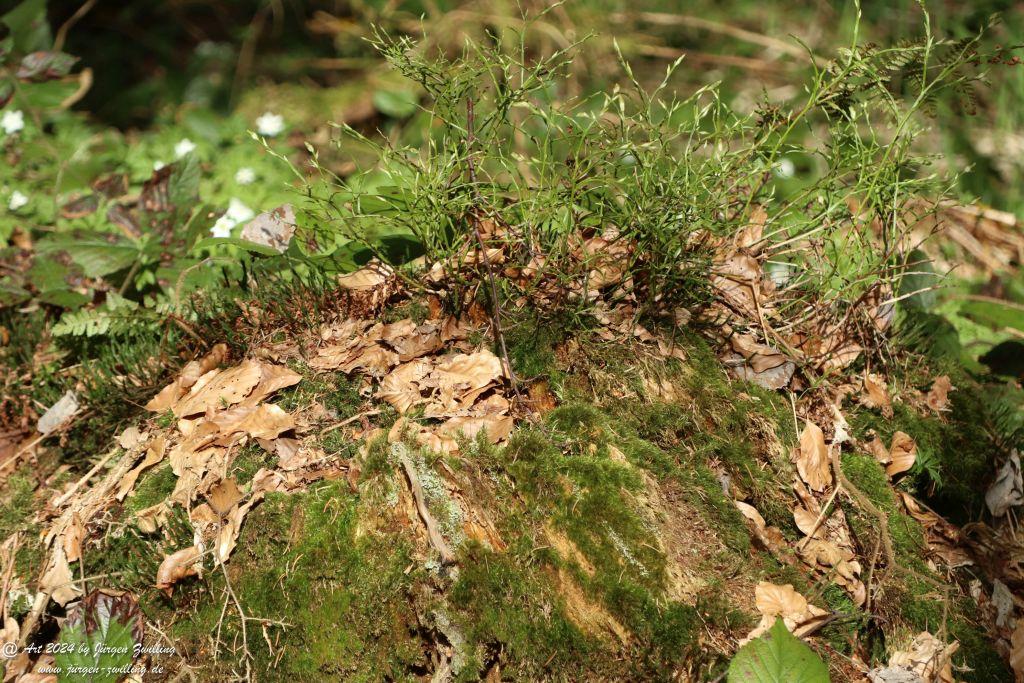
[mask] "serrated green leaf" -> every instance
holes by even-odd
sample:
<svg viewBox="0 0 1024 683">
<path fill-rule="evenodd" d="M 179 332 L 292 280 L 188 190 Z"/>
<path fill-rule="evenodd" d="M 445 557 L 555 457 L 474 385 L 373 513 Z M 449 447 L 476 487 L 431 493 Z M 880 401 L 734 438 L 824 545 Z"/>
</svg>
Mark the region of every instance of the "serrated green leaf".
<svg viewBox="0 0 1024 683">
<path fill-rule="evenodd" d="M 46 0 L 25 0 L 2 16 L 0 20 L 10 28 L 14 46 L 19 52 L 29 52 L 46 49 L 52 44 L 50 29 L 46 16 Z"/>
<path fill-rule="evenodd" d="M 828 667 L 809 647 L 789 632 L 781 618 L 777 618 L 769 632 L 741 647 L 729 665 L 727 683 L 829 683 Z"/>
<path fill-rule="evenodd" d="M 0 307 L 5 307 L 14 306 L 28 300 L 31 296 L 29 292 L 21 287 L 13 283 L 8 279 L 0 281 Z"/>
<path fill-rule="evenodd" d="M 178 210 L 189 210 L 198 201 L 200 174 L 199 161 L 195 154 L 188 154 L 175 165 L 168 180 L 168 197 L 170 205 Z"/>
<path fill-rule="evenodd" d="M 58 251 L 65 251 L 72 260 L 81 267 L 86 277 L 94 278 L 104 276 L 130 267 L 139 256 L 140 248 L 135 244 L 111 235 L 89 233 L 82 235 L 55 235 L 36 244 L 39 255 L 46 256 Z"/>
</svg>

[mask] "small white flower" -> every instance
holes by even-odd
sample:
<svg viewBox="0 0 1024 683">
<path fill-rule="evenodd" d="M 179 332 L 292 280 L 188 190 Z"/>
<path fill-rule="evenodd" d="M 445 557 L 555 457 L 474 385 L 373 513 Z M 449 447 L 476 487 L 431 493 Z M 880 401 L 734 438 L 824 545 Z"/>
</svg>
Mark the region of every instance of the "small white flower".
<svg viewBox="0 0 1024 683">
<path fill-rule="evenodd" d="M 229 206 L 225 215 L 232 219 L 237 224 L 251 220 L 255 215 L 254 211 L 236 198 L 232 197 L 229 202 Z"/>
<path fill-rule="evenodd" d="M 20 191 L 14 190 L 10 196 L 8 204 L 8 208 L 12 211 L 16 211 L 24 206 L 29 202 L 29 198 Z"/>
<path fill-rule="evenodd" d="M 283 116 L 269 112 L 266 112 L 256 119 L 256 126 L 259 134 L 269 137 L 273 137 L 279 134 L 283 131 L 285 126 Z"/>
<path fill-rule="evenodd" d="M 234 177 L 235 182 L 240 185 L 248 185 L 255 181 L 256 175 L 253 169 L 249 167 L 245 167 L 238 169 Z"/>
<path fill-rule="evenodd" d="M 216 238 L 225 238 L 231 236 L 231 231 L 235 224 L 227 215 L 224 215 L 219 218 L 212 227 L 210 231 L 212 236 Z"/>
<path fill-rule="evenodd" d="M 177 158 L 182 158 L 196 149 L 196 145 L 189 138 L 184 138 L 175 145 L 174 151 Z"/>
<path fill-rule="evenodd" d="M 776 176 L 781 179 L 785 179 L 792 178 L 795 173 L 795 165 L 789 158 L 781 158 L 775 165 L 773 170 Z"/>
<path fill-rule="evenodd" d="M 0 128 L 2 128 L 5 134 L 10 135 L 14 134 L 20 131 L 24 128 L 24 113 L 20 110 L 9 110 L 4 112 L 0 120 Z"/>
<path fill-rule="evenodd" d="M 165 163 L 162 161 L 158 160 L 153 162 L 153 169 L 154 171 L 158 171 L 165 167 Z"/>
<path fill-rule="evenodd" d="M 227 210 L 215 223 L 211 229 L 211 236 L 219 238 L 230 237 L 232 229 L 241 223 L 249 221 L 255 216 L 255 212 L 236 198 L 230 198 L 229 205 Z"/>
</svg>

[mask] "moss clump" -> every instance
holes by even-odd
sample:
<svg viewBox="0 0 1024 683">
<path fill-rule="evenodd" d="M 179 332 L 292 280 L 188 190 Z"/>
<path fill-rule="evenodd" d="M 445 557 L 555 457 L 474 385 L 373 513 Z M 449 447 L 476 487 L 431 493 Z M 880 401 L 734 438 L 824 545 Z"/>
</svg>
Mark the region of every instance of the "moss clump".
<svg viewBox="0 0 1024 683">
<path fill-rule="evenodd" d="M 957 390 L 951 393 L 949 411 L 942 416 L 918 413 L 905 403 L 893 403 L 893 418 L 887 419 L 874 411 L 858 411 L 851 422 L 856 433 L 863 438 L 871 429 L 888 445 L 895 431 L 902 431 L 914 439 L 918 449 L 915 466 L 911 474 L 919 492 L 932 508 L 955 523 L 964 524 L 977 519 L 984 509 L 984 487 L 975 484 L 987 480 L 993 468 L 993 444 L 985 428 L 987 421 L 985 409 L 989 399 L 982 394 L 983 388 L 965 375 L 953 379 Z"/>
<path fill-rule="evenodd" d="M 496 649 L 501 652 L 502 673 L 524 680 L 573 675 L 592 668 L 596 648 L 565 616 L 554 586 L 544 573 L 507 555 L 493 553 L 474 544 L 465 549 L 462 570 L 449 595 L 449 602 L 457 612 L 453 617 L 476 659 L 463 673 L 466 680 L 477 680 L 485 671 L 484 652 Z"/>
<path fill-rule="evenodd" d="M 177 478 L 169 464 L 155 468 L 143 474 L 137 484 L 133 493 L 127 499 L 127 506 L 133 513 L 143 510 L 166 500 L 171 494 L 176 486 Z"/>
<path fill-rule="evenodd" d="M 251 481 L 258 471 L 262 468 L 272 468 L 276 465 L 278 458 L 261 447 L 258 443 L 251 441 L 239 449 L 230 466 L 228 476 L 236 481 L 241 486 Z"/>
<path fill-rule="evenodd" d="M 265 680 L 313 680 L 319 678 L 354 680 L 396 679 L 427 664 L 417 633 L 417 621 L 413 606 L 413 587 L 419 573 L 406 571 L 412 564 L 409 544 L 399 536 L 356 536 L 358 499 L 341 482 L 319 484 L 306 493 L 292 495 L 272 494 L 249 515 L 229 567 L 235 591 L 248 615 L 284 622 L 288 627 L 270 627 L 275 651 L 271 652 L 259 633 L 249 632 L 249 647 L 255 657 L 254 670 L 264 672 Z M 209 589 L 214 597 L 200 599 L 195 613 L 173 626 L 174 634 L 195 655 L 209 656 L 209 636 L 214 632 L 224 599 L 224 577 L 212 572 Z M 229 610 L 222 637 L 228 643 L 240 637 L 239 620 Z M 236 662 L 222 650 L 217 669 L 224 675 Z"/>
</svg>

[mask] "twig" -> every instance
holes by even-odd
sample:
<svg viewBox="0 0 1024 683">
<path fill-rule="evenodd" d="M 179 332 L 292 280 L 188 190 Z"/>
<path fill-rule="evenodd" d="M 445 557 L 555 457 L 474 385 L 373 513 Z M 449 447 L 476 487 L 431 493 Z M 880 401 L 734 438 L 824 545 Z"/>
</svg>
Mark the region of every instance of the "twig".
<svg viewBox="0 0 1024 683">
<path fill-rule="evenodd" d="M 327 433 L 346 425 L 366 417 L 377 415 L 382 411 L 378 409 L 365 411 L 324 428 L 320 431 L 319 436 L 322 436 Z"/>
<path fill-rule="evenodd" d="M 220 563 L 225 580 L 227 591 L 234 603 L 240 617 L 242 636 L 243 659 L 245 666 L 245 681 L 252 681 L 250 660 L 253 658 L 248 646 L 247 629 L 246 623 L 247 619 L 241 604 L 234 591 L 228 574 L 224 562 Z"/>
<path fill-rule="evenodd" d="M 52 507 L 58 508 L 64 503 L 83 485 L 90 479 L 118 452 L 118 448 L 115 448 L 110 451 L 88 472 L 54 502 Z"/>
<path fill-rule="evenodd" d="M 58 30 L 55 37 L 52 49 L 55 53 L 61 51 L 66 40 L 67 34 L 71 27 L 87 14 L 95 5 L 98 0 L 88 0 L 80 6 L 78 10 L 61 25 Z"/>
<path fill-rule="evenodd" d="M 424 493 L 416 471 L 407 455 L 402 455 L 399 459 L 407 476 L 417 509 L 425 525 L 430 543 L 438 551 L 443 565 L 455 564 L 455 557 L 444 538 L 437 528 L 436 524 L 432 517 L 426 504 Z"/>
<path fill-rule="evenodd" d="M 512 390 L 518 399 L 522 398 L 518 387 L 518 383 L 512 368 L 506 345 L 501 322 L 501 306 L 496 283 L 492 266 L 486 247 L 479 229 L 479 216 L 475 210 L 470 212 L 469 219 L 486 271 L 491 292 L 492 316 L 492 330 L 499 347 Z M 474 130 L 475 119 L 473 98 L 469 97 L 467 101 L 467 151 L 466 162 L 471 188 L 478 205 L 482 203 L 478 191 L 476 171 L 473 157 L 476 138 Z"/>
</svg>

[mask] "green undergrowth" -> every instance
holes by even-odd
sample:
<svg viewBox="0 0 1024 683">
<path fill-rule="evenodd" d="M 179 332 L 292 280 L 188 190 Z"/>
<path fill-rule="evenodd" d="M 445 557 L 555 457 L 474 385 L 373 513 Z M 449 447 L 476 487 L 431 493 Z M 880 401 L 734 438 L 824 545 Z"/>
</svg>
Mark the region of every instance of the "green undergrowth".
<svg viewBox="0 0 1024 683">
<path fill-rule="evenodd" d="M 996 460 L 991 426 L 992 418 L 989 408 L 991 397 L 990 389 L 962 371 L 950 377 L 956 389 L 950 393 L 948 410 L 938 414 L 925 408 L 919 409 L 902 402 L 893 402 L 893 417 L 883 417 L 880 412 L 866 409 L 857 411 L 851 421 L 855 437 L 864 438 L 873 430 L 888 448 L 894 433 L 901 431 L 912 437 L 917 445 L 916 462 L 904 484 L 917 494 L 939 513 L 957 524 L 963 525 L 980 519 L 985 510 L 984 495 L 986 488 L 977 484 L 988 479 Z M 922 391 L 927 391 L 931 383 L 929 378 L 922 383 Z"/>
<path fill-rule="evenodd" d="M 516 322 L 509 335 L 510 356 L 524 386 L 543 381 L 560 403 L 536 422 L 523 422 L 503 447 L 481 440 L 463 443 L 460 456 L 436 456 L 408 446 L 432 514 L 457 553 L 457 567 L 442 567 L 430 557 L 394 446 L 380 438 L 361 457 L 342 429 L 325 434 L 319 446 L 346 459 L 358 457 L 361 473 L 355 491 L 347 481 L 321 482 L 293 495 L 271 494 L 248 514 L 227 570 L 245 615 L 267 621 L 247 621 L 248 647 L 264 680 L 405 679 L 434 671 L 438 642 L 444 645 L 457 680 L 476 680 L 496 669 L 515 679 L 663 679 L 685 669 L 703 680 L 722 673 L 729 657 L 705 638 L 708 629 L 728 642 L 746 635 L 757 619 L 751 600 L 756 582 L 790 583 L 813 603 L 839 615 L 818 635 L 822 653 L 836 664 L 870 633 L 946 632 L 962 642 L 956 661 L 974 669 L 968 680 L 996 680 L 1005 669 L 965 599 L 940 595 L 917 575 L 934 577 L 924 560 L 924 530 L 902 507 L 881 467 L 868 454 L 844 453 L 846 476 L 886 514 L 897 561 L 882 587 L 888 623 L 877 630 L 840 587 L 758 547 L 732 500 L 746 500 L 791 541 L 800 538 L 792 520 L 790 449 L 797 441 L 792 410 L 784 397 L 729 378 L 705 340 L 687 331 L 678 338 L 687 359 L 659 359 L 638 347 L 600 342 L 578 322 Z M 239 666 L 241 629 L 236 606 L 229 602 L 221 627 L 221 651 L 213 661 L 213 640 L 226 600 L 224 575 L 207 564 L 203 577 L 183 580 L 170 598 L 151 586 L 161 557 L 192 542 L 184 511 L 177 508 L 165 530 L 146 536 L 133 525 L 130 515 L 166 499 L 176 480 L 166 464 L 144 473 L 133 493 L 109 520 L 104 536 L 87 547 L 84 571 L 137 594 L 146 617 L 163 625 L 188 662 L 205 664 L 203 677 L 224 678 Z M 367 409 L 356 378 L 315 372 L 297 361 L 303 381 L 279 394 L 276 402 L 291 413 L 319 404 L 340 420 Z M 850 415 L 857 430 L 875 429 L 886 439 L 899 424 L 927 447 L 943 436 L 947 419 L 916 416 L 900 405 L 891 426 L 864 411 Z M 243 485 L 275 459 L 253 442 L 237 450 L 229 473 Z M 465 500 L 492 520 L 502 547 L 493 547 L 464 533 Z M 855 543 L 869 557 L 876 538 L 876 519 L 844 502 Z M 9 479 L 10 504 L 0 507 L 0 524 L 23 524 L 17 514 L 32 488 Z M 396 416 L 387 410 L 372 421 L 386 428 Z M 458 483 L 461 504 L 446 493 L 453 476 Z M 888 649 L 883 637 L 873 651 L 884 662 Z"/>
<path fill-rule="evenodd" d="M 964 665 L 969 669 L 957 675 L 965 681 L 1010 680 L 1009 670 L 980 623 L 976 621 L 978 606 L 971 597 L 957 595 L 957 587 L 930 569 L 924 559 L 927 546 L 923 527 L 903 511 L 882 467 L 870 454 L 846 453 L 842 459 L 843 470 L 848 479 L 885 514 L 897 566 L 889 569 L 877 600 L 892 621 L 888 628 L 915 634 L 923 630 L 933 633 L 943 632 L 960 641 L 960 648 L 954 657 L 954 663 Z M 856 541 L 870 553 L 878 541 L 876 518 L 852 505 L 847 504 L 844 508 Z"/>
</svg>

